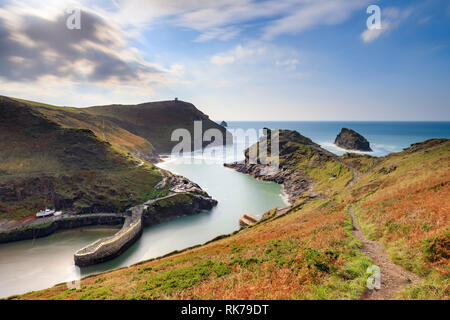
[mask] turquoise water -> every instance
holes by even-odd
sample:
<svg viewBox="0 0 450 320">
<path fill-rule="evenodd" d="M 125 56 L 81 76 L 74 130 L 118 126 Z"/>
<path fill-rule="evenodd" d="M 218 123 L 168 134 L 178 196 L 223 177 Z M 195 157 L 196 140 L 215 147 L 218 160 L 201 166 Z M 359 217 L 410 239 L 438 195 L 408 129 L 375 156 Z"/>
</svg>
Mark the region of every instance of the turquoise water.
<svg viewBox="0 0 450 320">
<path fill-rule="evenodd" d="M 180 158 L 176 157 L 170 158 L 158 166 L 185 176 L 198 184 L 220 203 L 212 210 L 193 216 L 188 216 L 145 229 L 141 238 L 121 256 L 111 261 L 92 267 L 80 269 L 73 264 L 73 253 L 80 248 L 97 239 L 112 234 L 116 230 L 93 228 L 87 228 L 60 232 L 45 238 L 0 245 L 0 297 L 41 289 L 90 274 L 125 266 L 207 241 L 219 235 L 229 233 L 238 229 L 238 218 L 246 212 L 259 216 L 271 208 L 285 205 L 285 197 L 280 186 L 272 183 L 257 180 L 224 167 L 222 163 L 243 159 L 243 149 L 254 142 L 254 138 L 245 139 L 236 136 L 235 145 L 227 147 L 225 155 L 221 153 L 223 148 L 211 148 L 204 153 L 196 152 Z M 264 127 L 296 130 L 331 151 L 340 154 L 345 151 L 332 145 L 342 126 L 354 129 L 366 137 L 371 143 L 374 155 L 379 156 L 399 151 L 413 143 L 439 137 L 450 138 L 450 122 L 257 122 L 239 122 L 229 121 L 229 129 L 260 129 Z"/>
<path fill-rule="evenodd" d="M 181 159 L 170 159 L 159 165 L 173 172 L 184 175 L 197 183 L 219 202 L 216 208 L 193 216 L 187 216 L 145 229 L 141 238 L 120 257 L 102 264 L 80 269 L 73 264 L 73 254 L 79 249 L 99 238 L 112 234 L 114 231 L 84 229 L 63 231 L 45 238 L 0 245 L 0 297 L 46 288 L 59 283 L 77 279 L 86 275 L 126 266 L 148 259 L 160 256 L 175 250 L 179 250 L 208 241 L 219 235 L 231 233 L 239 228 L 237 219 L 246 212 L 259 216 L 266 211 L 274 207 L 286 205 L 281 186 L 269 182 L 259 181 L 247 175 L 241 174 L 225 167 L 219 162 L 208 164 L 198 158 L 198 163 L 187 164 Z"/>
<path fill-rule="evenodd" d="M 270 208 L 286 205 L 285 197 L 281 186 L 274 183 L 256 180 L 250 176 L 239 173 L 231 169 L 225 168 L 221 162 L 205 163 L 201 157 L 197 157 L 197 163 L 186 163 L 185 158 L 177 158 L 169 159 L 157 165 L 174 173 L 182 175 L 192 180 L 198 184 L 214 198 L 218 201 L 218 205 L 211 210 L 192 216 L 185 216 L 172 221 L 145 228 L 142 237 L 129 249 L 122 256 L 103 264 L 81 269 L 81 276 L 110 269 L 129 265 L 144 260 L 160 256 L 170 252 L 203 243 L 223 234 L 227 234 L 239 229 L 238 220 L 243 213 L 251 213 L 259 217 Z"/>
<path fill-rule="evenodd" d="M 75 267 L 73 260 L 73 254 L 79 249 L 100 238 L 112 235 L 119 229 L 96 227 L 89 227 L 58 232 L 47 237 L 33 240 L 16 242 L 0 245 L 0 297 L 6 297 L 15 294 L 23 293 L 34 290 L 43 289 L 58 283 L 79 279 L 81 274 L 79 268 Z"/>
</svg>

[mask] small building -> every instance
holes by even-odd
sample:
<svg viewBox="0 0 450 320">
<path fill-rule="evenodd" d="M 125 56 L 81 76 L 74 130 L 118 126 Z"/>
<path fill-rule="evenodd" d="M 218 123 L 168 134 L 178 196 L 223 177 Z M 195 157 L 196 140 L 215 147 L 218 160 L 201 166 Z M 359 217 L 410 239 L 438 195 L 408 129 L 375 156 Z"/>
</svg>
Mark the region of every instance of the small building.
<svg viewBox="0 0 450 320">
<path fill-rule="evenodd" d="M 177 103 L 178 99 L 176 96 L 174 100 L 175 101 L 176 101 Z"/>
</svg>

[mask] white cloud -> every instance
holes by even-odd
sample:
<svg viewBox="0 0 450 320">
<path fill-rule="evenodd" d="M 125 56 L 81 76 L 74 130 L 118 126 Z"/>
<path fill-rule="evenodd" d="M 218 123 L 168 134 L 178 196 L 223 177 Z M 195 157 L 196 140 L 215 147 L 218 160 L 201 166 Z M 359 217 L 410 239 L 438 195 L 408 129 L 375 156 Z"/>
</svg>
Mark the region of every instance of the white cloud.
<svg viewBox="0 0 450 320">
<path fill-rule="evenodd" d="M 220 66 L 221 66 L 232 63 L 235 61 L 235 57 L 231 56 L 221 55 L 216 55 L 212 57 L 211 57 L 210 61 L 214 64 Z"/>
<path fill-rule="evenodd" d="M 113 12 L 107 12 L 101 8 L 95 9 L 102 11 L 118 24 L 128 29 L 138 33 L 143 27 L 157 25 L 165 23 L 197 31 L 200 35 L 194 41 L 202 42 L 214 39 L 224 41 L 232 39 L 246 27 L 259 19 L 265 19 L 262 35 L 266 40 L 282 34 L 296 34 L 319 25 L 334 25 L 345 21 L 352 13 L 368 4 L 370 0 L 267 0 L 263 1 L 251 0 L 174 0 L 170 1 L 164 0 L 119 0 Z"/>
<path fill-rule="evenodd" d="M 364 8 L 368 1 L 366 0 L 318 0 L 316 1 L 308 1 L 289 14 L 269 24 L 265 27 L 264 36 L 265 39 L 271 39 L 276 36 L 284 34 L 297 34 L 306 30 L 317 26 L 334 25 L 341 23 L 350 17 L 351 14 L 356 10 Z"/>
<path fill-rule="evenodd" d="M 418 22 L 420 24 L 424 24 L 428 22 L 432 19 L 432 16 L 425 16 L 427 17 L 420 18 Z"/>
<path fill-rule="evenodd" d="M 218 54 L 211 57 L 210 62 L 216 65 L 221 66 L 233 63 L 239 60 L 241 60 L 254 55 L 261 55 L 264 51 L 263 47 L 254 48 L 246 47 L 239 45 L 233 49 L 227 52 Z"/>
<path fill-rule="evenodd" d="M 391 31 L 399 26 L 403 21 L 409 17 L 413 10 L 412 8 L 403 9 L 391 7 L 383 9 L 381 9 L 381 29 L 367 29 L 362 32 L 361 37 L 364 43 L 369 43 L 380 37 L 381 35 Z"/>
<path fill-rule="evenodd" d="M 222 41 L 227 41 L 232 39 L 236 37 L 240 32 L 240 30 L 236 28 L 232 27 L 227 27 L 225 28 L 214 28 L 210 30 L 204 32 L 199 35 L 195 40 L 195 42 L 204 42 L 215 39 Z"/>
<path fill-rule="evenodd" d="M 379 29 L 367 29 L 361 34 L 361 38 L 363 41 L 367 43 L 371 42 L 377 38 L 389 29 L 389 27 L 388 23 L 383 23 L 382 27 Z"/>
<path fill-rule="evenodd" d="M 1 87 L 4 93 L 13 92 L 19 96 L 33 92 L 32 86 L 36 86 L 42 95 L 49 95 L 52 90 L 62 91 L 63 86 L 76 90 L 76 87 L 88 84 L 91 88 L 112 92 L 122 92 L 138 96 L 143 95 L 148 96 L 154 88 L 173 84 L 185 71 L 184 66 L 176 63 L 169 67 L 144 59 L 138 49 L 129 46 L 127 33 L 107 19 L 79 3 L 78 6 L 81 10 L 81 30 L 68 30 L 65 26 L 66 13 L 64 7 L 73 2 L 58 1 L 46 3 L 15 2 L 0 8 L 0 43 L 2 51 L 0 58 L 0 81 L 9 84 Z M 17 93 L 21 87 L 22 95 Z"/>
<path fill-rule="evenodd" d="M 291 71 L 296 70 L 299 63 L 298 59 L 289 59 L 285 60 L 281 60 L 283 61 L 278 60 L 275 62 L 276 66 L 282 67 L 289 71 Z"/>
</svg>

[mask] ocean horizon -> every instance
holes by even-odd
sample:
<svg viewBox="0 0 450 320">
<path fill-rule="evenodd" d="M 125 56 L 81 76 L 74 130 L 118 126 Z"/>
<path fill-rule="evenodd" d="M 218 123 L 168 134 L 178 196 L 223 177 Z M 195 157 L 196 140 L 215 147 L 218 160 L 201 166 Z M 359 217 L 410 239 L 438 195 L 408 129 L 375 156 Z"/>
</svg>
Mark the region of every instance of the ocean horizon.
<svg viewBox="0 0 450 320">
<path fill-rule="evenodd" d="M 270 129 L 288 129 L 297 131 L 333 153 L 340 155 L 348 151 L 334 145 L 334 140 L 342 128 L 347 128 L 355 130 L 362 135 L 370 142 L 373 152 L 360 152 L 362 153 L 377 156 L 383 156 L 393 152 L 399 152 L 413 144 L 435 138 L 450 138 L 450 121 L 230 121 L 225 120 L 228 125 L 227 129 L 236 129 L 240 128 L 245 130 L 252 129 L 260 130 L 266 127 Z"/>
</svg>

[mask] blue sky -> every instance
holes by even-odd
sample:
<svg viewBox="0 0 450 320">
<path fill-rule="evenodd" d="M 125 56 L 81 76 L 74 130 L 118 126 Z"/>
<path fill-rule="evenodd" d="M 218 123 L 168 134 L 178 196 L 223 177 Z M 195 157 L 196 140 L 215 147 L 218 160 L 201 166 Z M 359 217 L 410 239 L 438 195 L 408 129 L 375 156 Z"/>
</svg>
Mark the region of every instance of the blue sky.
<svg viewBox="0 0 450 320">
<path fill-rule="evenodd" d="M 450 120 L 450 2 L 445 0 L 405 1 L 333 0 L 285 0 L 281 1 L 231 0 L 149 0 L 110 1 L 0 1 L 0 94 L 14 96 L 61 105 L 82 106 L 116 103 L 126 104 L 178 98 L 191 102 L 214 119 L 239 120 Z M 374 3 L 381 8 L 381 30 L 368 30 L 366 8 Z M 68 30 L 65 26 L 68 7 L 81 8 L 81 30 Z"/>
</svg>

